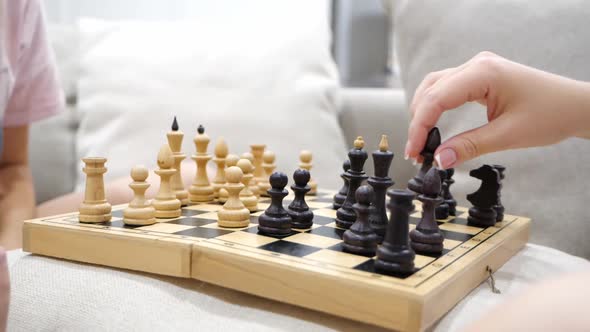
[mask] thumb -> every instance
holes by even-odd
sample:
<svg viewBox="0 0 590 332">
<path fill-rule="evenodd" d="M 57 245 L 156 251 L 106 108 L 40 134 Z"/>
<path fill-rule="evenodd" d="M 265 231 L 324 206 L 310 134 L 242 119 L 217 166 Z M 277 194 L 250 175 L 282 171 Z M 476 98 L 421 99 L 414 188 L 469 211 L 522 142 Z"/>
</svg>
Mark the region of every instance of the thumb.
<svg viewBox="0 0 590 332">
<path fill-rule="evenodd" d="M 498 119 L 480 127 L 464 132 L 449 139 L 439 146 L 435 152 L 435 159 L 439 167 L 443 169 L 451 168 L 459 165 L 467 161 L 478 157 L 485 154 L 501 150 L 508 148 L 509 142 L 509 135 L 505 135 L 504 125 L 502 120 L 499 117 Z"/>
</svg>

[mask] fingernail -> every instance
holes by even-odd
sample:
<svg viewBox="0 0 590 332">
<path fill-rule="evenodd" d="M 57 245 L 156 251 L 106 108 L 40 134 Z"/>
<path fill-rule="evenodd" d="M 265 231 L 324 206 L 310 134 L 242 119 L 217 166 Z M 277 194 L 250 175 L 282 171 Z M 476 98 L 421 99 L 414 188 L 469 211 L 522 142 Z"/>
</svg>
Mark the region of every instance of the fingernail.
<svg viewBox="0 0 590 332">
<path fill-rule="evenodd" d="M 457 160 L 457 155 L 453 149 L 449 148 L 446 148 L 441 151 L 435 156 L 435 159 L 437 163 L 440 168 L 445 169 L 452 167 Z"/>
<path fill-rule="evenodd" d="M 416 159 L 412 159 L 412 163 L 414 167 L 415 166 L 417 165 L 417 160 Z"/>
<path fill-rule="evenodd" d="M 409 157 L 409 153 L 410 141 L 408 140 L 405 147 L 404 152 L 405 150 L 405 159 L 407 160 Z"/>
</svg>

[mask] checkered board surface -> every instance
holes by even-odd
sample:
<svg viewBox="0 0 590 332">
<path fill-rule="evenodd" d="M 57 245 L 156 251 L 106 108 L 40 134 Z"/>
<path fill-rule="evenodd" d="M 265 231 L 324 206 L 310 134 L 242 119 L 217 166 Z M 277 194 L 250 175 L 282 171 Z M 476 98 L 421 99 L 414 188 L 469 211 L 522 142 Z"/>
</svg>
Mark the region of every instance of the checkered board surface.
<svg viewBox="0 0 590 332">
<path fill-rule="evenodd" d="M 164 241 L 192 246 L 192 265 L 188 274 L 145 268 L 147 272 L 185 276 L 201 279 L 195 269 L 199 269 L 194 257 L 201 250 L 228 253 L 227 259 L 241 255 L 278 266 L 289 266 L 350 280 L 385 287 L 394 286 L 402 291 L 421 293 L 420 287 L 433 278 L 437 280 L 464 270 L 463 266 L 471 262 L 463 257 L 475 257 L 490 253 L 502 243 L 502 239 L 510 236 L 511 229 L 522 228 L 518 224 L 526 221 L 528 227 L 528 219 L 509 215 L 493 227 L 484 228 L 467 225 L 467 208 L 457 207 L 457 216 L 437 221 L 444 236 L 444 250 L 441 256 L 415 255 L 416 273 L 402 277 L 384 274 L 374 269 L 375 257 L 365 257 L 344 252 L 342 246 L 342 236 L 345 230 L 335 226 L 336 211 L 332 207 L 333 192 L 321 191 L 316 195 L 306 197 L 307 204 L 314 213 L 313 226 L 308 229 L 292 231 L 291 235 L 280 239 L 258 234 L 258 218 L 270 204 L 270 198 L 261 198 L 258 205 L 259 211 L 251 214 L 250 225 L 243 228 L 224 228 L 217 225 L 217 212 L 222 206 L 216 203 L 197 204 L 183 208 L 181 218 L 161 219 L 155 224 L 147 226 L 126 226 L 122 220 L 122 212 L 125 206 L 114 206 L 112 222 L 104 224 L 80 224 L 76 213 L 28 221 L 30 227 L 41 226 L 55 230 L 61 227 L 76 231 L 77 236 L 84 237 L 86 232 L 114 235 L 118 238 L 144 238 L 153 242 Z M 46 255 L 111 266 L 143 270 L 136 265 L 125 266 L 119 261 L 111 264 L 108 259 L 81 257 L 64 253 L 85 250 L 66 238 L 60 240 L 62 249 L 43 249 L 41 245 L 34 246 L 42 241 L 52 241 L 48 233 L 25 231 L 25 250 Z M 417 211 L 410 216 L 410 229 L 414 228 L 421 218 L 420 202 L 416 201 Z M 284 199 L 285 208 L 293 199 L 292 194 Z M 230 283 L 221 285 L 235 288 Z M 255 294 L 265 296 L 256 291 L 251 292 Z M 70 247 L 67 242 L 72 242 Z"/>
</svg>

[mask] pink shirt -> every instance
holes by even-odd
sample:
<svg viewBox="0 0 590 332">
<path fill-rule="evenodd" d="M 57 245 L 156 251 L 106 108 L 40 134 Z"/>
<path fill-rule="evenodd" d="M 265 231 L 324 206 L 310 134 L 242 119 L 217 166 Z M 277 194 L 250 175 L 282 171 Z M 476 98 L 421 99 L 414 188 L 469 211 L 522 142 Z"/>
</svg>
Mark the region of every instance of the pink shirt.
<svg viewBox="0 0 590 332">
<path fill-rule="evenodd" d="M 0 124 L 0 136 L 2 127 L 21 126 L 57 113 L 63 108 L 63 93 L 59 85 L 53 55 L 48 43 L 42 8 L 39 0 L 0 0 Z"/>
</svg>

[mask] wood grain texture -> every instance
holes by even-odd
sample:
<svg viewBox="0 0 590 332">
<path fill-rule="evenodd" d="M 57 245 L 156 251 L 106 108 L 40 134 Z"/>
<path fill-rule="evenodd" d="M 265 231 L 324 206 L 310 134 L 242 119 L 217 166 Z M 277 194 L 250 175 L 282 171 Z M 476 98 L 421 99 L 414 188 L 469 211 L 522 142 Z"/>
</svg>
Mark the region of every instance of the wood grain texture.
<svg viewBox="0 0 590 332">
<path fill-rule="evenodd" d="M 242 228 L 228 229 L 217 225 L 217 214 L 222 205 L 211 203 L 204 203 L 183 208 L 183 216 L 175 219 L 160 219 L 155 225 L 127 228 L 122 225 L 122 206 L 113 207 L 113 218 L 109 224 L 80 224 L 76 213 L 26 221 L 24 228 L 24 251 L 70 260 L 166 275 L 193 278 L 267 298 L 387 328 L 405 331 L 421 331 L 431 326 L 472 290 L 488 278 L 487 267 L 495 271 L 527 243 L 529 233 L 530 219 L 505 214 L 504 220 L 491 227 L 478 229 L 452 220 L 441 220 L 441 230 L 450 238 L 445 238 L 445 252 L 439 257 L 416 255 L 415 263 L 418 271 L 405 278 L 399 278 L 359 267 L 374 259 L 341 252 L 334 249 L 343 240 L 321 235 L 326 230 L 340 231 L 333 222 L 335 211 L 331 209 L 333 192 L 320 191 L 307 202 L 314 211 L 314 224 L 311 229 L 294 231 L 293 235 L 280 239 L 257 234 L 255 222 Z M 285 244 L 310 251 L 297 254 L 271 249 Z M 459 220 L 466 220 L 468 213 L 465 207 L 456 207 Z M 414 228 L 420 214 L 418 210 L 410 216 L 410 228 Z M 268 206 L 269 200 L 265 197 L 259 205 Z M 198 222 L 200 226 L 190 225 L 191 220 Z M 415 201 L 419 210 L 422 204 Z M 250 216 L 260 216 L 260 211 Z M 291 194 L 286 200 L 294 199 Z"/>
</svg>

